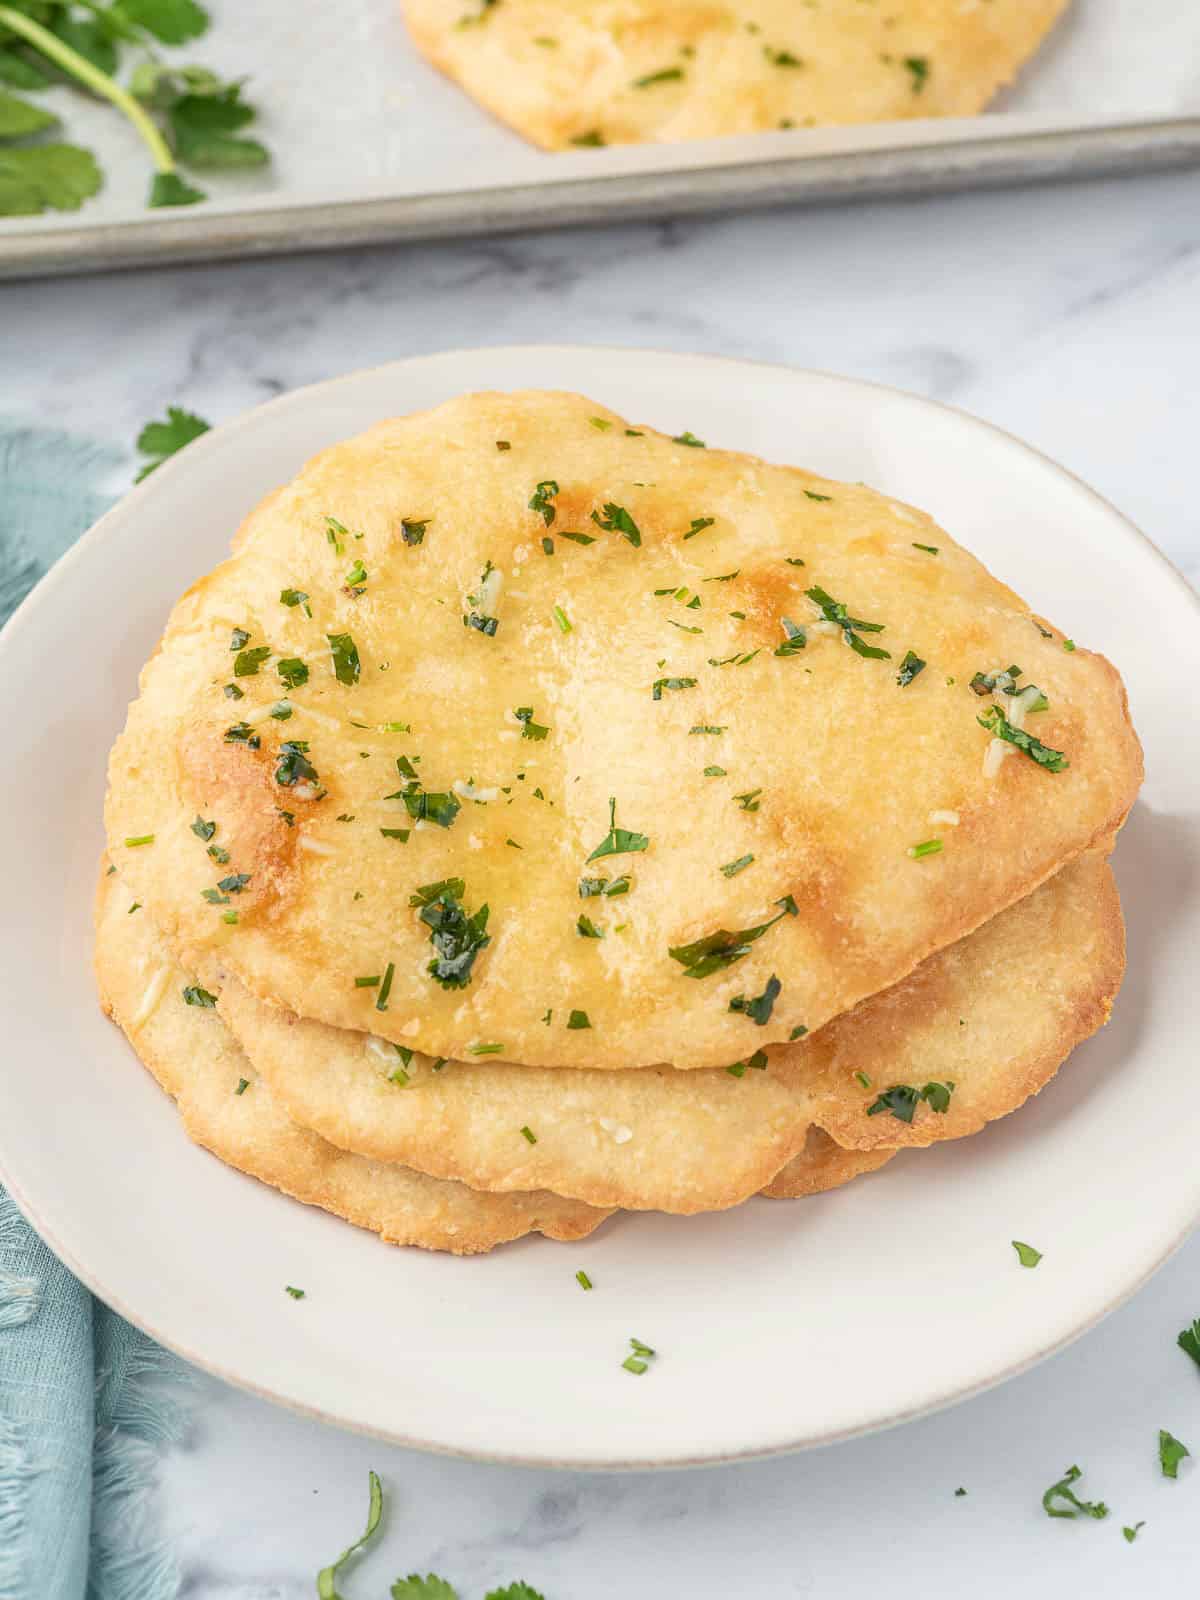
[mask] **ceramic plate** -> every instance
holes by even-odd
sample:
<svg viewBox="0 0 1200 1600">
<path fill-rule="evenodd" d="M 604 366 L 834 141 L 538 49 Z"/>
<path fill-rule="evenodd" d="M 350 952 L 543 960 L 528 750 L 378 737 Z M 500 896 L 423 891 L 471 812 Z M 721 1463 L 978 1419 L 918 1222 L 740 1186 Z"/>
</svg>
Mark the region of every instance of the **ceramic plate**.
<svg viewBox="0 0 1200 1600">
<path fill-rule="evenodd" d="M 461 352 L 394 364 L 284 396 L 199 440 L 111 511 L 44 580 L 0 637 L 7 946 L 0 968 L 0 1177 L 53 1248 L 100 1296 L 164 1343 L 230 1381 L 310 1413 L 412 1446 L 533 1464 L 618 1467 L 709 1462 L 817 1444 L 910 1418 L 1008 1377 L 1072 1340 L 1132 1293 L 1184 1238 L 1200 1212 L 1195 1044 L 1200 1017 L 1195 951 L 1200 947 L 1200 745 L 1192 703 L 1200 674 L 1197 599 L 1160 556 L 1113 508 L 1033 449 L 969 417 L 901 393 L 819 374 L 688 356 L 599 349 L 525 348 Z M 471 1261 L 396 1249 L 229 1171 L 184 1139 L 174 1110 L 98 1010 L 90 969 L 90 920 L 107 752 L 170 607 L 181 591 L 221 558 L 242 515 L 317 450 L 387 415 L 430 406 L 470 388 L 577 388 L 640 421 L 875 486 L 924 508 L 1070 635 L 1107 653 L 1123 671 L 1147 758 L 1148 782 L 1115 854 L 1129 927 L 1130 970 L 1111 1023 L 1030 1106 L 976 1138 L 900 1156 L 882 1172 L 825 1197 L 690 1219 L 625 1215 L 577 1246 L 532 1239 Z M 661 1352 L 643 1378 L 621 1370 L 631 1335 Z M 1033 1241 L 1045 1254 L 1037 1272 L 1017 1266 L 1011 1239 Z M 583 1266 L 597 1287 L 584 1295 L 573 1276 Z"/>
</svg>

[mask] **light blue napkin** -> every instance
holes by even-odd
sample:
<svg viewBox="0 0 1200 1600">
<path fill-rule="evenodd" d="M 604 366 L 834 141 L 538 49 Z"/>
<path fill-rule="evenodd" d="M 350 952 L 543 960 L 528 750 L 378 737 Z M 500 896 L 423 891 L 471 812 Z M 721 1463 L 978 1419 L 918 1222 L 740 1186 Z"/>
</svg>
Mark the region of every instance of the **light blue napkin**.
<svg viewBox="0 0 1200 1600">
<path fill-rule="evenodd" d="M 170 1552 L 147 1526 L 148 1500 L 159 1450 L 185 1430 L 187 1368 L 88 1294 L 34 1233 L 0 1187 L 0 1600 L 176 1600 L 180 1576 Z M 106 509 L 125 458 L 100 442 L 0 421 L 0 625 L 58 556 Z"/>
</svg>

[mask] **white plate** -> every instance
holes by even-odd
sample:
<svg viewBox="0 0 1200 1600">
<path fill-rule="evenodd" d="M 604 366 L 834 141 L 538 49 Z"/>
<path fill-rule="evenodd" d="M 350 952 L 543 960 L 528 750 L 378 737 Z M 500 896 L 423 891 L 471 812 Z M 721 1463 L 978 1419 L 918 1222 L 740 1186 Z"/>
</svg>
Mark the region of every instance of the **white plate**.
<svg viewBox="0 0 1200 1600">
<path fill-rule="evenodd" d="M 420 1447 L 537 1464 L 632 1466 L 712 1461 L 815 1444 L 912 1417 L 1008 1377 L 1078 1335 L 1132 1292 L 1183 1239 L 1200 1212 L 1197 1071 L 1200 822 L 1196 701 L 1200 648 L 1196 597 L 1147 542 L 1106 503 L 1045 458 L 992 427 L 912 396 L 828 376 L 697 357 L 583 348 L 466 351 L 400 363 L 287 395 L 202 438 L 109 513 L 44 580 L 0 637 L 7 950 L 0 966 L 0 1011 L 6 1044 L 0 1069 L 0 1176 L 52 1247 L 98 1294 L 167 1345 L 231 1381 L 327 1419 Z M 620 1217 L 581 1246 L 531 1240 L 473 1261 L 398 1250 L 234 1174 L 186 1142 L 173 1110 L 98 1011 L 89 968 L 90 916 L 107 750 L 172 601 L 222 555 L 242 514 L 318 449 L 387 415 L 431 405 L 469 388 L 579 388 L 636 419 L 879 487 L 926 508 L 1043 613 L 1120 664 L 1147 754 L 1148 784 L 1116 852 L 1130 932 L 1130 970 L 1112 1022 L 1030 1107 L 972 1140 L 901 1156 L 881 1173 L 819 1200 L 766 1203 L 702 1218 Z M 620 1369 L 632 1335 L 662 1352 L 641 1379 Z M 1014 1237 L 1046 1252 L 1034 1273 L 1016 1265 Z M 573 1277 L 583 1265 L 597 1287 L 583 1295 Z"/>
</svg>

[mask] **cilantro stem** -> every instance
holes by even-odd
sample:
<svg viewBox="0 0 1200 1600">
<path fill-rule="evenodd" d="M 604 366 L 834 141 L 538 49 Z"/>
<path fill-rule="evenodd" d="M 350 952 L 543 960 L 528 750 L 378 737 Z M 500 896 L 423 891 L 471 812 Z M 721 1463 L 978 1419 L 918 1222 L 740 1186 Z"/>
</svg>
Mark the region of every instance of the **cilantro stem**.
<svg viewBox="0 0 1200 1600">
<path fill-rule="evenodd" d="M 94 92 L 109 101 L 131 122 L 149 150 L 158 172 L 172 175 L 176 169 L 175 159 L 166 141 L 144 108 L 113 79 L 31 17 L 0 3 L 0 24 L 22 37 L 38 51 Z"/>
</svg>

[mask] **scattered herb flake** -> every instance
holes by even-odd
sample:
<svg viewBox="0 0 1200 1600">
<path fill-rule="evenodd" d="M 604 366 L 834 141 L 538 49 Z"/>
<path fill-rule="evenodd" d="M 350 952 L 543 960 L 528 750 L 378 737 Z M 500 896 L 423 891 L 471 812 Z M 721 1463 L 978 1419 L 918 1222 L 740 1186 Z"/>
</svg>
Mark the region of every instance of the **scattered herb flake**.
<svg viewBox="0 0 1200 1600">
<path fill-rule="evenodd" d="M 994 736 L 1014 745 L 1045 770 L 1055 774 L 1069 767 L 1070 763 L 1065 754 L 1049 747 L 1023 730 L 1015 728 L 1003 714 L 999 707 L 992 705 L 978 718 L 978 722 Z"/>
<path fill-rule="evenodd" d="M 902 687 L 908 686 L 925 668 L 927 663 L 919 657 L 910 649 L 903 658 L 897 677 L 897 684 Z"/>
<path fill-rule="evenodd" d="M 528 508 L 542 516 L 545 526 L 549 527 L 555 522 L 556 510 L 553 501 L 560 491 L 558 483 L 554 480 L 544 480 L 538 483 L 528 503 Z"/>
<path fill-rule="evenodd" d="M 782 982 L 773 974 L 768 981 L 761 995 L 751 998 L 741 994 L 732 998 L 728 1008 L 730 1012 L 744 1015 L 757 1025 L 762 1026 L 769 1022 L 775 1002 L 782 989 Z"/>
<path fill-rule="evenodd" d="M 587 1012 L 582 1010 L 572 1009 L 566 1025 L 567 1029 L 573 1031 L 577 1030 L 590 1029 L 591 1025 Z"/>
<path fill-rule="evenodd" d="M 1021 1241 L 1011 1240 L 1012 1246 L 1016 1252 L 1020 1264 L 1023 1268 L 1034 1269 L 1043 1258 L 1042 1253 L 1030 1245 Z"/>
<path fill-rule="evenodd" d="M 605 502 L 603 506 L 603 515 L 594 509 L 591 514 L 591 520 L 604 531 L 618 531 L 634 548 L 641 547 L 642 537 L 639 528 L 630 513 L 623 507 L 612 502 Z"/>
<path fill-rule="evenodd" d="M 216 996 L 199 985 L 183 987 L 182 994 L 185 1003 L 189 1006 L 205 1009 L 215 1009 L 217 1002 Z"/>
<path fill-rule="evenodd" d="M 1179 1463 L 1191 1454 L 1188 1448 L 1166 1430 L 1160 1429 L 1158 1435 L 1158 1449 L 1161 1472 L 1163 1477 L 1177 1480 Z"/>
<path fill-rule="evenodd" d="M 729 863 L 722 865 L 720 869 L 723 875 L 730 878 L 737 875 L 750 865 L 755 859 L 754 854 L 746 854 Z"/>
<path fill-rule="evenodd" d="M 1060 1480 L 1048 1488 L 1042 1497 L 1042 1505 L 1048 1516 L 1054 1518 L 1075 1519 L 1081 1514 L 1097 1520 L 1101 1520 L 1109 1516 L 1108 1507 L 1102 1502 L 1081 1501 L 1074 1493 L 1072 1486 L 1083 1475 L 1078 1465 L 1071 1465 Z"/>
<path fill-rule="evenodd" d="M 786 915 L 797 915 L 799 910 L 791 896 L 777 902 L 782 908 L 778 914 L 766 922 L 747 929 L 733 931 L 721 929 L 688 944 L 669 948 L 669 956 L 684 967 L 683 977 L 701 979 L 730 966 L 747 954 L 753 944 Z"/>
<path fill-rule="evenodd" d="M 588 863 L 608 856 L 646 851 L 650 842 L 648 836 L 634 831 L 618 828 L 615 822 L 615 811 L 616 801 L 614 796 L 610 801 L 610 829 L 604 840 L 596 847 L 586 859 Z"/>
<path fill-rule="evenodd" d="M 168 406 L 165 421 L 151 421 L 144 426 L 138 437 L 136 447 L 140 454 L 149 458 L 134 481 L 141 482 L 166 460 L 210 429 L 211 424 L 195 414 L 176 406 Z M 8 176 L 0 164 L 0 184 Z M 0 201 L 0 214 L 4 214 L 4 207 Z M 5 156 L 11 156 L 14 152 L 6 151 Z"/>
<path fill-rule="evenodd" d="M 333 669 L 337 680 L 346 685 L 352 685 L 358 682 L 361 668 L 359 654 L 352 637 L 349 633 L 327 635 Z"/>
</svg>

